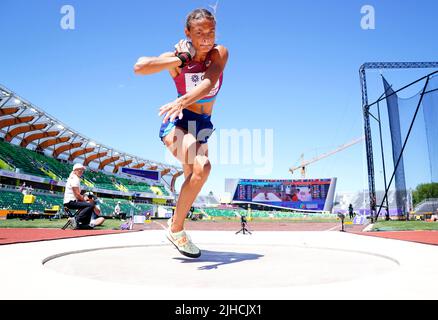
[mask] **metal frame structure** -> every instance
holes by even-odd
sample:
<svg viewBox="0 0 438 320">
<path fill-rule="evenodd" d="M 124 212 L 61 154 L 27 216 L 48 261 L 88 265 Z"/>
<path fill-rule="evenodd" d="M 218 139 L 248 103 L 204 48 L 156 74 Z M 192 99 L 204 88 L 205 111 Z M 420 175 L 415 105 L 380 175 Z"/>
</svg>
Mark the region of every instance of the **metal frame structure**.
<svg viewBox="0 0 438 320">
<path fill-rule="evenodd" d="M 375 216 L 377 204 L 376 199 L 375 179 L 374 162 L 373 145 L 371 132 L 370 115 L 380 123 L 380 121 L 370 113 L 371 106 L 377 104 L 382 100 L 383 94 L 378 100 L 372 104 L 369 104 L 368 97 L 368 93 L 366 75 L 366 71 L 372 69 L 413 69 L 438 68 L 438 62 L 374 62 L 370 63 L 366 63 L 361 66 L 359 70 L 362 94 L 362 108 L 364 120 L 364 129 L 366 145 L 369 190 L 370 204 L 371 222 L 375 222 L 379 215 Z M 411 85 L 421 80 L 421 79 L 409 84 Z M 389 186 L 385 186 L 387 194 Z M 407 86 L 397 91 L 404 90 Z M 381 207 L 380 206 L 379 212 L 380 214 Z"/>
<path fill-rule="evenodd" d="M 54 158 L 72 162 L 80 162 L 97 170 L 104 170 L 110 173 L 117 173 L 121 167 L 126 166 L 133 168 L 142 168 L 160 171 L 162 176 L 179 177 L 182 173 L 182 169 L 174 166 L 145 159 L 120 151 L 97 142 L 79 133 L 4 86 L 0 85 L 0 137 L 9 142 L 19 139 L 17 144 L 32 150 L 49 154 Z M 173 193 L 174 186 L 169 185 Z"/>
</svg>

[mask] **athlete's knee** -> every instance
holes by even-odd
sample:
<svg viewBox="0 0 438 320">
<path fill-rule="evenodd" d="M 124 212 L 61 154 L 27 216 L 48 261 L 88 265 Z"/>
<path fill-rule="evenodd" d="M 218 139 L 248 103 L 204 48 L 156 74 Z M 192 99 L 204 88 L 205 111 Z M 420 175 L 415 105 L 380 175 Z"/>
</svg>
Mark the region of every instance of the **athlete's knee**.
<svg viewBox="0 0 438 320">
<path fill-rule="evenodd" d="M 210 174 L 212 166 L 211 165 L 209 158 L 206 156 L 196 156 L 195 159 L 193 167 L 193 177 L 197 180 L 204 181 L 207 179 Z"/>
</svg>

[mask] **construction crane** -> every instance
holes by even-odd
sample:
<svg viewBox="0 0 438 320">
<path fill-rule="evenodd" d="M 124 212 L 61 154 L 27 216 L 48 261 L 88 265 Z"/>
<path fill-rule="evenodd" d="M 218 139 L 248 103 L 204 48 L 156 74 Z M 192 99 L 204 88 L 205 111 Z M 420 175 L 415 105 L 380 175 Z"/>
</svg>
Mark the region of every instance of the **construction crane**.
<svg viewBox="0 0 438 320">
<path fill-rule="evenodd" d="M 361 142 L 365 139 L 365 135 L 361 137 L 356 139 L 350 142 L 340 146 L 334 150 L 318 156 L 310 160 L 304 160 L 304 154 L 301 155 L 301 165 L 289 169 L 292 175 L 293 174 L 294 174 L 296 170 L 301 170 L 301 174 L 303 179 L 306 179 L 306 174 L 307 166 L 335 154 L 340 152 L 352 146 Z"/>
</svg>

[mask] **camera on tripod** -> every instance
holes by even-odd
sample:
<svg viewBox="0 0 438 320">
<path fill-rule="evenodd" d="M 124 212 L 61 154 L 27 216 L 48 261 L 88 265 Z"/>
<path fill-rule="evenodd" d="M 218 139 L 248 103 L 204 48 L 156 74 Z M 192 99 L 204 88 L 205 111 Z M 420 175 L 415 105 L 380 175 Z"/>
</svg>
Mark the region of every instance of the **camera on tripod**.
<svg viewBox="0 0 438 320">
<path fill-rule="evenodd" d="M 94 201 L 95 203 L 99 203 L 100 201 L 94 193 L 90 192 L 85 192 L 83 195 L 87 202 L 88 201 Z"/>
<path fill-rule="evenodd" d="M 242 229 L 235 233 L 237 234 L 241 233 L 245 234 L 248 233 L 248 234 L 252 234 L 247 228 L 247 220 L 245 215 L 244 214 L 240 214 L 241 228 Z"/>
</svg>

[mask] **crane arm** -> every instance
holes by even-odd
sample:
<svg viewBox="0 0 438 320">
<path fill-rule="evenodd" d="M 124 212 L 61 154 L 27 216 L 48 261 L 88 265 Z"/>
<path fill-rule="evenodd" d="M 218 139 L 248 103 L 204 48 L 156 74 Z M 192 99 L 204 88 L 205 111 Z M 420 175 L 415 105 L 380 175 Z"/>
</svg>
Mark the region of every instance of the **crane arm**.
<svg viewBox="0 0 438 320">
<path fill-rule="evenodd" d="M 356 139 L 350 142 L 340 146 L 336 149 L 334 150 L 318 156 L 310 160 L 304 161 L 301 164 L 301 165 L 290 169 L 290 172 L 294 172 L 295 170 L 304 168 L 311 164 L 312 164 L 320 160 L 328 157 L 339 152 L 348 148 L 358 143 L 362 142 L 365 138 L 364 136 L 361 137 Z"/>
</svg>

